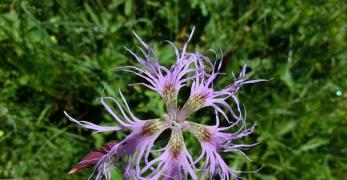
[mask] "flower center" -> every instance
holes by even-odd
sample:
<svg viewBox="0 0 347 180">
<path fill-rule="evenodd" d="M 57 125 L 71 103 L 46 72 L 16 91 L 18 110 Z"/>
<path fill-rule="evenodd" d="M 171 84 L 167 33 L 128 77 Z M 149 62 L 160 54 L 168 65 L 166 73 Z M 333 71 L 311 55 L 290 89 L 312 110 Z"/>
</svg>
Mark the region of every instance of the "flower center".
<svg viewBox="0 0 347 180">
<path fill-rule="evenodd" d="M 189 122 L 190 126 L 190 132 L 194 134 L 201 142 L 211 142 L 212 138 L 212 135 L 210 131 L 206 126 L 191 122 Z"/>
<path fill-rule="evenodd" d="M 184 107 L 186 107 L 187 111 L 192 112 L 193 112 L 201 108 L 205 103 L 205 99 L 206 101 L 207 94 L 197 94 L 193 96 L 192 96 L 187 102 Z"/>
<path fill-rule="evenodd" d="M 163 93 L 163 98 L 165 102 L 167 111 L 169 116 L 169 117 L 172 121 L 176 119 L 177 107 L 177 97 L 178 93 L 174 86 L 170 84 L 168 84 L 164 86 Z"/>
<path fill-rule="evenodd" d="M 184 144 L 184 140 L 182 134 L 182 132 L 181 131 L 173 130 L 172 129 L 172 133 L 171 138 L 169 143 L 170 151 L 171 155 L 175 158 L 176 158 L 180 155 L 182 148 L 183 150 Z"/>
<path fill-rule="evenodd" d="M 165 123 L 162 121 L 157 119 L 155 120 L 150 120 L 146 121 L 144 125 L 143 124 L 142 129 L 140 133 L 141 136 L 146 137 L 151 136 L 162 130 L 165 126 Z"/>
</svg>

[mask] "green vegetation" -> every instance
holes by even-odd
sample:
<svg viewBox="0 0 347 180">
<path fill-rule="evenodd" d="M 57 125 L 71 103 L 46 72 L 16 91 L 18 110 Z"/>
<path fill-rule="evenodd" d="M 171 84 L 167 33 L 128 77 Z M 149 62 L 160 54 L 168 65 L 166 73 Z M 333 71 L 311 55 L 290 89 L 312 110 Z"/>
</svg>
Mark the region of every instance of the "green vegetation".
<svg viewBox="0 0 347 180">
<path fill-rule="evenodd" d="M 210 48 L 223 50 L 226 62 L 223 71 L 229 75 L 219 79 L 218 83 L 222 85 L 230 81 L 231 72 L 238 72 L 242 64 L 249 64 L 249 76 L 253 78 L 267 78 L 272 80 L 268 82 L 245 86 L 239 95 L 247 110 L 248 124 L 257 123 L 255 133 L 243 141 L 253 143 L 260 140 L 260 144 L 245 152 L 254 161 L 250 162 L 238 154 L 228 153 L 224 154 L 230 166 L 243 171 L 253 171 L 263 166 L 258 173 L 240 174 L 247 179 L 347 179 L 347 9 L 347 2 L 338 0 L 272 1 L 253 0 L 237 1 L 194 0 L 189 3 L 185 1 L 119 1 L 115 0 L 61 1 L 19 1 L 2 0 L 0 4 L 0 178 L 49 179 L 85 179 L 91 174 L 92 169 L 82 171 L 68 176 L 67 171 L 87 153 L 111 139 L 119 139 L 125 136 L 121 133 L 105 134 L 94 134 L 71 123 L 63 116 L 63 110 L 70 112 L 78 119 L 84 119 L 95 123 L 110 124 L 114 122 L 103 109 L 98 99 L 102 95 L 116 96 L 118 88 L 122 89 L 136 114 L 143 118 L 155 117 L 165 111 L 158 95 L 142 87 L 130 87 L 126 84 L 139 81 L 135 76 L 112 72 L 112 68 L 128 64 L 134 64 L 135 60 L 125 51 L 124 46 L 134 49 L 139 44 L 131 34 L 132 28 L 149 43 L 159 55 L 161 63 L 169 65 L 175 60 L 171 47 L 165 45 L 164 40 L 172 40 L 181 48 L 194 25 L 196 32 L 189 48 L 207 54 Z M 199 112 L 191 120 L 213 123 L 213 112 Z M 185 135 L 189 150 L 194 151 L 200 147 L 189 134 Z M 182 94 L 187 96 L 188 90 L 183 90 Z"/>
</svg>

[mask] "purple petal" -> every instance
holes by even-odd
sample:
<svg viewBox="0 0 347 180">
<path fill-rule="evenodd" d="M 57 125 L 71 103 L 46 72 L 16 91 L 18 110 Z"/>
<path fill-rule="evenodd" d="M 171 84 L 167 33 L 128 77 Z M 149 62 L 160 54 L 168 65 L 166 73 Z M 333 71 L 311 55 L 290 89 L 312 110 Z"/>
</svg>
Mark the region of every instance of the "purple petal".
<svg viewBox="0 0 347 180">
<path fill-rule="evenodd" d="M 187 150 L 185 146 L 184 141 L 181 130 L 172 130 L 172 134 L 169 141 L 168 145 L 165 147 L 165 151 L 158 157 L 149 162 L 141 171 L 141 175 L 145 173 L 151 168 L 151 173 L 143 179 L 159 179 L 161 178 L 165 180 L 181 180 L 182 178 L 181 174 L 182 172 L 187 180 L 189 175 L 193 179 L 198 179 L 195 173 L 196 168 L 195 168 L 193 160 L 191 156 Z M 156 167 L 154 168 L 154 164 Z"/>
<path fill-rule="evenodd" d="M 202 148 L 202 152 L 198 159 L 194 162 L 196 163 L 205 157 L 204 169 L 208 170 L 207 172 L 211 178 L 217 173 L 221 179 L 230 179 L 230 177 L 237 179 L 236 171 L 228 167 L 228 166 L 219 154 L 221 151 L 226 152 L 240 152 L 244 157 L 248 158 L 241 150 L 243 148 L 247 148 L 255 144 L 249 145 L 245 145 L 243 144 L 239 145 L 233 144 L 233 140 L 239 139 L 250 134 L 253 130 L 254 126 L 249 129 L 242 127 L 242 131 L 238 131 L 237 133 L 229 133 L 223 132 L 223 128 L 219 128 L 215 126 L 207 126 L 191 122 L 189 122 L 190 126 L 189 130 L 193 135 L 197 137 L 200 143 Z"/>
</svg>

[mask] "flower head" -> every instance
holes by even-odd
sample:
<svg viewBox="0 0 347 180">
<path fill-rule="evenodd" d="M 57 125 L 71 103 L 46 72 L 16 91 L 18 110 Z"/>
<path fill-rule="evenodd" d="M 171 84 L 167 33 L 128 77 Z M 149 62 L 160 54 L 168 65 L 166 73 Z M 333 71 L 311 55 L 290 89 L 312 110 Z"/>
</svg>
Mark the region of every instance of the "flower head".
<svg viewBox="0 0 347 180">
<path fill-rule="evenodd" d="M 242 138 L 252 133 L 254 126 L 247 129 L 236 93 L 243 84 L 255 83 L 263 80 L 249 80 L 245 77 L 246 67 L 245 65 L 238 77 L 233 76 L 233 82 L 220 90 L 214 88 L 213 84 L 217 76 L 221 75 L 222 61 L 213 63 L 210 59 L 197 53 L 186 52 L 187 45 L 193 34 L 193 30 L 181 52 L 172 42 L 166 41 L 175 48 L 176 62 L 169 68 L 162 66 L 151 48 L 135 33 L 136 38 L 141 42 L 143 48 L 138 47 L 142 53 L 142 57 L 127 49 L 132 54 L 139 64 L 138 66 L 127 66 L 115 69 L 130 72 L 146 80 L 138 83 L 156 92 L 161 96 L 167 107 L 167 113 L 155 119 L 140 120 L 133 113 L 120 90 L 119 93 L 122 103 L 111 97 L 102 97 L 101 102 L 110 115 L 116 120 L 117 126 L 101 126 L 85 121 L 79 121 L 73 118 L 65 112 L 66 116 L 73 122 L 85 128 L 91 129 L 97 132 L 130 130 L 130 134 L 122 140 L 114 141 L 90 153 L 68 173 L 72 173 L 86 167 L 92 166 L 96 167 L 95 179 L 111 178 L 111 168 L 115 166 L 123 169 L 124 175 L 129 178 L 144 179 L 181 179 L 186 178 L 197 179 L 203 173 L 211 177 L 218 175 L 223 179 L 237 178 L 237 172 L 229 167 L 220 154 L 222 152 L 239 152 L 244 155 L 241 150 L 254 145 L 235 144 L 235 140 Z M 216 123 L 213 127 L 186 120 L 193 112 L 205 107 L 212 107 L 215 111 Z M 201 154 L 195 161 L 187 149 L 183 136 L 184 132 L 189 132 L 198 139 L 202 150 Z M 177 100 L 180 88 L 191 83 L 191 93 L 186 103 L 181 108 L 177 106 Z M 171 130 L 171 135 L 166 146 L 159 150 L 154 150 L 156 139 L 167 129 Z M 227 127 L 220 127 L 220 116 L 224 117 L 231 125 Z M 231 100 L 236 108 L 236 113 L 227 100 Z M 118 112 L 113 111 L 112 105 L 118 108 Z M 160 153 L 156 156 L 149 156 L 154 152 Z M 230 121 L 231 117 L 236 121 Z"/>
</svg>

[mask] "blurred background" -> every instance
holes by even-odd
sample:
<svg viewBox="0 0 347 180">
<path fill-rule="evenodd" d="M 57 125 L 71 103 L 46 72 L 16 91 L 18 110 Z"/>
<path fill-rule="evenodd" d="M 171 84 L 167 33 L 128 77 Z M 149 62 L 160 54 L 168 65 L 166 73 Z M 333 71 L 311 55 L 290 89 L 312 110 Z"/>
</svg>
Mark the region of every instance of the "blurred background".
<svg viewBox="0 0 347 180">
<path fill-rule="evenodd" d="M 224 53 L 223 71 L 226 75 L 218 79 L 218 88 L 232 81 L 231 72 L 238 73 L 243 64 L 248 64 L 248 77 L 273 79 L 268 82 L 244 86 L 238 94 L 247 111 L 247 124 L 257 124 L 255 131 L 252 135 L 238 143 L 254 143 L 260 140 L 260 144 L 246 151 L 252 162 L 248 161 L 239 154 L 227 153 L 222 155 L 231 167 L 244 171 L 253 171 L 263 166 L 259 173 L 249 173 L 239 175 L 248 179 L 347 179 L 347 37 L 347 2 L 340 0 L 309 0 L 301 1 L 289 0 L 217 1 L 213 0 L 173 1 L 98 0 L 22 1 L 0 0 L 0 179 L 87 179 L 93 169 L 87 169 L 71 175 L 67 174 L 68 170 L 80 160 L 87 153 L 112 139 L 122 139 L 125 134 L 119 133 L 94 134 L 71 123 L 62 115 L 65 109 L 77 119 L 86 120 L 104 125 L 115 124 L 99 103 L 99 97 L 105 95 L 117 97 L 118 87 L 122 90 L 136 115 L 143 119 L 161 116 L 165 111 L 163 103 L 158 95 L 140 86 L 129 87 L 128 84 L 141 81 L 137 77 L 124 73 L 116 73 L 111 70 L 122 65 L 137 64 L 124 47 L 135 49 L 139 43 L 132 34 L 133 29 L 153 47 L 163 65 L 171 65 L 176 59 L 171 47 L 165 44 L 163 40 L 170 40 L 180 47 L 185 43 L 193 26 L 197 27 L 189 48 L 211 56 L 208 50 L 221 48 Z M 214 123 L 214 114 L 210 111 L 200 111 L 191 120 L 208 124 Z M 185 138 L 189 151 L 198 154 L 199 146 L 191 135 L 187 134 Z M 182 101 L 189 95 L 189 89 L 183 89 L 181 93 Z M 113 178 L 121 180 L 122 174 L 116 172 Z"/>
</svg>

